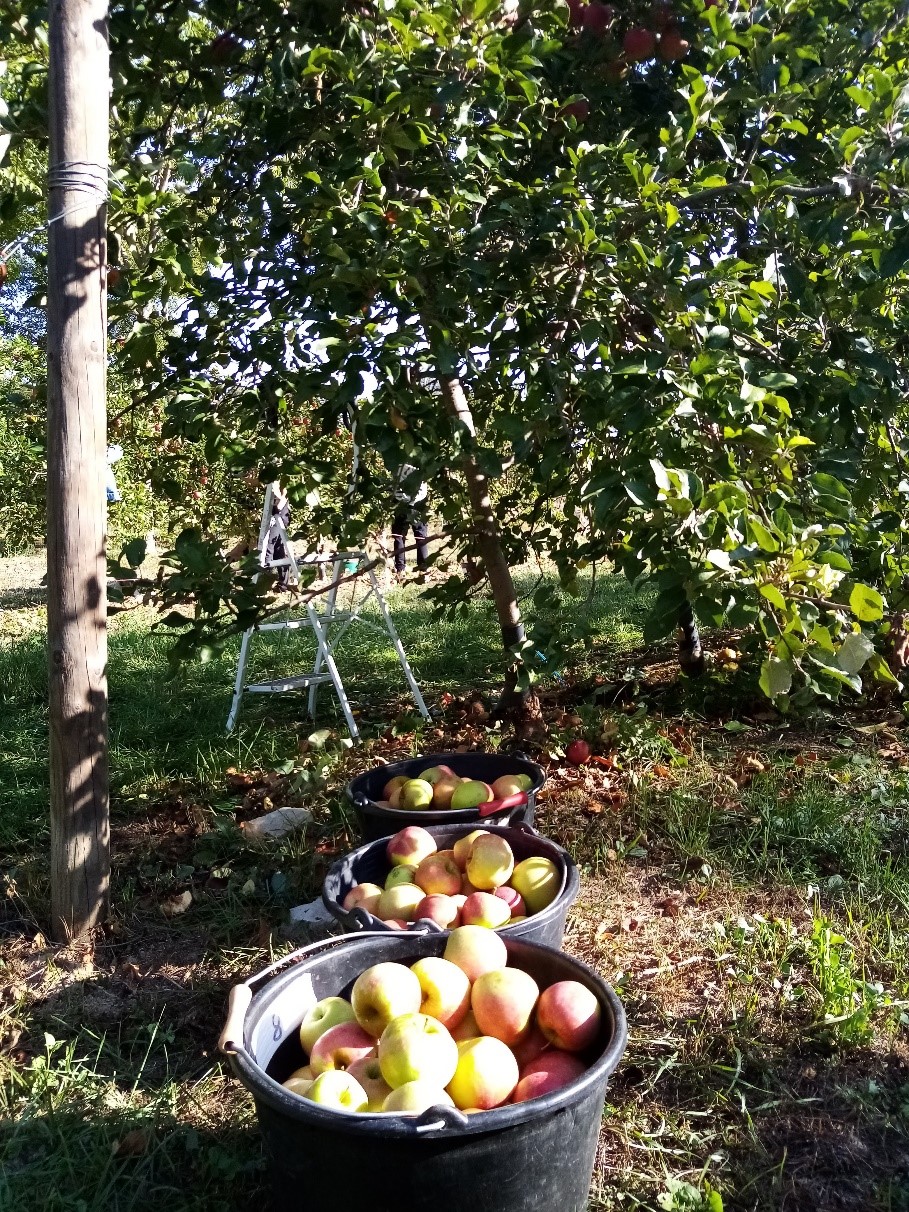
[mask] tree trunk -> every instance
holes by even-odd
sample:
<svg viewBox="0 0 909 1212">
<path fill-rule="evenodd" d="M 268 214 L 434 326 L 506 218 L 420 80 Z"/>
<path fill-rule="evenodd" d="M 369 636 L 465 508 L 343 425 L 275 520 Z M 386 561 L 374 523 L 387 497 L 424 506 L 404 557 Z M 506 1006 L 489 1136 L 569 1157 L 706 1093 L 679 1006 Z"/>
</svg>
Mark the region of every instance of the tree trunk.
<svg viewBox="0 0 909 1212">
<path fill-rule="evenodd" d="M 477 547 L 482 558 L 489 581 L 505 650 L 509 651 L 523 640 L 525 635 L 511 571 L 502 548 L 497 522 L 489 494 L 488 482 L 470 451 L 464 454 L 462 466 L 474 520 Z M 474 421 L 463 387 L 456 373 L 438 374 L 443 399 L 450 413 L 465 426 L 472 437 L 476 436 Z M 523 700 L 524 696 L 518 691 L 516 671 L 513 666 L 508 673 L 502 695 L 496 707 L 496 714 L 501 715 Z"/>
<path fill-rule="evenodd" d="M 679 665 L 684 673 L 690 677 L 699 677 L 705 671 L 705 662 L 699 632 L 691 604 L 686 601 L 679 611 L 679 621 L 677 635 Z"/>
<path fill-rule="evenodd" d="M 52 0 L 50 11 L 50 141 L 48 275 L 48 637 L 50 724 L 51 908 L 53 935 L 62 942 L 100 923 L 107 911 L 110 866 L 107 734 L 108 727 L 106 605 L 106 297 L 104 288 L 108 138 L 109 65 L 106 0 Z"/>
</svg>

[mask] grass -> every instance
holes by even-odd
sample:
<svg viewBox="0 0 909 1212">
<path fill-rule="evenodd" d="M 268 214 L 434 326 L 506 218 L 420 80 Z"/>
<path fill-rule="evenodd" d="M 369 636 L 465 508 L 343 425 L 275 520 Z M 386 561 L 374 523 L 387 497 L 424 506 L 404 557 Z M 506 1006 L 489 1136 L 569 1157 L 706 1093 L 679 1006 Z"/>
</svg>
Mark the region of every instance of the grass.
<svg viewBox="0 0 909 1212">
<path fill-rule="evenodd" d="M 591 599 L 567 600 L 564 609 L 584 612 L 596 637 L 595 650 L 542 688 L 546 733 L 531 743 L 550 771 L 538 825 L 573 853 L 584 875 L 565 946 L 598 968 L 619 989 L 628 1010 L 631 1042 L 609 1091 L 590 1202 L 591 1212 L 673 1209 L 888 1212 L 909 1211 L 909 962 L 905 951 L 909 916 L 909 776 L 892 705 L 869 705 L 787 722 L 753 701 L 750 676 L 718 673 L 699 687 L 678 685 L 662 655 L 640 649 L 639 605 L 622 583 L 601 578 Z M 487 602 L 478 602 L 463 619 L 434 621 L 414 590 L 394 597 L 395 619 L 427 699 L 454 698 L 434 724 L 417 724 L 388 645 L 363 628 L 340 655 L 367 740 L 352 752 L 335 732 L 324 747 L 306 740 L 314 730 L 298 697 L 250 700 L 233 737 L 224 734 L 234 655 L 166 678 L 166 645 L 143 608 L 119 617 L 110 636 L 113 904 L 110 926 L 90 941 L 60 949 L 47 943 L 46 707 L 40 592 L 6 591 L 0 583 L 0 875 L 7 895 L 0 901 L 0 1209 L 28 1206 L 38 1212 L 241 1209 L 260 1197 L 266 1179 L 252 1104 L 214 1049 L 229 986 L 293 944 L 285 927 L 288 907 L 314 895 L 326 865 L 354 839 L 340 790 L 351 774 L 376 760 L 460 742 L 493 746 L 511 741 L 470 717 L 469 696 L 495 685 L 498 651 Z M 315 820 L 302 834 L 265 846 L 250 844 L 236 824 L 261 812 L 266 800 L 309 805 Z M 576 710 L 613 765 L 569 770 L 559 758 Z M 305 666 L 313 651 L 299 638 L 256 647 L 258 673 Z M 627 675 L 627 691 L 605 706 L 580 694 L 581 679 L 603 669 Z M 318 726 L 336 728 L 339 714 L 324 691 Z M 186 890 L 193 896 L 186 913 L 166 915 Z"/>
</svg>

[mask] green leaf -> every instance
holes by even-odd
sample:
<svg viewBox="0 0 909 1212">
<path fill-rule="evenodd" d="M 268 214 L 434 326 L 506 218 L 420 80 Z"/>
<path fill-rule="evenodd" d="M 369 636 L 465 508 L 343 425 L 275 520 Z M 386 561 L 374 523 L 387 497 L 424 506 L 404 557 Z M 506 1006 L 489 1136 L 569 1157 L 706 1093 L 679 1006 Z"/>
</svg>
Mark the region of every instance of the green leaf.
<svg viewBox="0 0 909 1212">
<path fill-rule="evenodd" d="M 861 633 L 851 633 L 844 639 L 836 656 L 837 663 L 841 669 L 850 674 L 857 674 L 862 667 L 874 652 L 874 647 L 871 641 Z"/>
<path fill-rule="evenodd" d="M 775 537 L 757 517 L 750 516 L 747 523 L 748 529 L 754 540 L 763 551 L 774 553 L 779 551 L 779 543 Z"/>
<path fill-rule="evenodd" d="M 863 584 L 855 584 L 851 591 L 849 599 L 849 607 L 856 618 L 861 622 L 872 622 L 882 618 L 884 611 L 884 600 L 879 592 L 871 587 Z"/>
<path fill-rule="evenodd" d="M 780 590 L 773 584 L 766 583 L 759 587 L 759 593 L 775 607 L 780 610 L 785 610 L 786 606 L 786 602 Z"/>
<path fill-rule="evenodd" d="M 791 662 L 771 657 L 763 662 L 759 682 L 762 690 L 768 698 L 772 700 L 789 693 L 791 689 L 793 680 L 793 668 Z"/>
<path fill-rule="evenodd" d="M 909 233 L 904 228 L 893 246 L 881 255 L 879 267 L 879 271 L 882 277 L 887 278 L 894 276 L 902 270 L 909 261 Z"/>
</svg>

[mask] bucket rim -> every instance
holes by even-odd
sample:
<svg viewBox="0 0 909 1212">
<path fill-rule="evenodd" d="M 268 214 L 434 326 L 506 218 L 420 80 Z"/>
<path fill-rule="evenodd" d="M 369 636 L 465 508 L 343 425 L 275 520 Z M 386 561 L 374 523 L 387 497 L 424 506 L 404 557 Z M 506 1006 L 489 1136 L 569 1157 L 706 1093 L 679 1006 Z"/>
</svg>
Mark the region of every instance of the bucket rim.
<svg viewBox="0 0 909 1212">
<path fill-rule="evenodd" d="M 618 1065 L 627 1045 L 628 1031 L 624 1007 L 610 984 L 586 963 L 557 949 L 522 939 L 505 939 L 509 949 L 537 951 L 557 958 L 586 975 L 602 994 L 612 1020 L 612 1037 L 601 1055 L 579 1079 L 560 1089 L 522 1103 L 499 1107 L 471 1115 L 443 1106 L 432 1107 L 418 1117 L 387 1113 L 347 1112 L 326 1109 L 288 1091 L 265 1072 L 246 1047 L 246 1020 L 263 993 L 276 981 L 285 980 L 300 964 L 341 946 L 357 946 L 370 939 L 394 940 L 406 945 L 436 936 L 401 932 L 364 932 L 322 940 L 291 954 L 232 990 L 231 994 L 244 989 L 242 1042 L 225 1041 L 226 1027 L 219 1045 L 227 1055 L 234 1073 L 254 1098 L 284 1116 L 338 1132 L 390 1139 L 435 1139 L 440 1131 L 449 1127 L 460 1135 L 500 1131 L 575 1105 L 592 1089 L 606 1083 Z M 253 991 L 253 987 L 265 976 L 271 977 Z"/>
<path fill-rule="evenodd" d="M 525 822 L 505 825 L 487 821 L 481 824 L 485 831 L 503 835 L 518 833 L 532 837 L 557 851 L 564 866 L 564 874 L 559 893 L 549 906 L 525 920 L 546 923 L 575 902 L 580 890 L 580 874 L 576 863 L 567 850 Z M 326 886 L 328 881 L 345 863 L 355 861 L 371 848 L 386 845 L 395 834 L 368 842 L 340 857 L 330 866 L 323 880 L 321 891 L 321 901 L 333 917 L 356 933 L 364 929 L 384 933 L 399 933 L 367 911 L 360 909 L 347 911 L 327 894 Z M 408 924 L 407 934 L 438 933 L 447 935 L 451 932 L 423 919 Z M 452 829 L 470 829 L 476 822 L 450 822 L 446 824 L 423 827 L 431 834 Z M 508 937 L 520 935 L 520 927 L 526 923 L 515 923 L 497 928 L 496 933 Z"/>
</svg>

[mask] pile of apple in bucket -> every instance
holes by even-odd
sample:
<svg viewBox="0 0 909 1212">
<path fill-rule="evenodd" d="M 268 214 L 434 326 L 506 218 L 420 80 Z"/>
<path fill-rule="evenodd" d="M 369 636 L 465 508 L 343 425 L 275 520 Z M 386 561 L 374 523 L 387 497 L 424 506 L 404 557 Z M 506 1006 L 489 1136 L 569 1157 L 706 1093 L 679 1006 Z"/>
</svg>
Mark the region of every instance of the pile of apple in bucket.
<svg viewBox="0 0 909 1212">
<path fill-rule="evenodd" d="M 333 903 L 339 912 L 362 913 L 356 932 L 302 949 L 232 991 L 231 1010 L 221 1043 L 237 1074 L 254 1095 L 280 1207 L 317 1212 L 334 1209 L 335 1189 L 313 1183 L 313 1164 L 330 1148 L 349 1171 L 347 1196 L 372 1200 L 374 1185 L 364 1175 L 404 1174 L 410 1212 L 525 1212 L 559 1205 L 561 1212 L 581 1212 L 585 1205 L 607 1083 L 625 1048 L 626 1028 L 621 1004 L 603 978 L 560 950 L 565 913 L 577 891 L 577 870 L 566 853 L 525 823 L 476 828 L 468 814 L 460 823 L 421 828 L 420 813 L 435 807 L 475 806 L 528 798 L 526 776 L 503 771 L 491 782 L 458 776 L 449 764 L 419 758 L 418 777 L 365 775 L 403 826 L 338 860 Z M 499 1148 L 513 1157 L 516 1186 L 506 1193 L 499 1170 Z M 505 756 L 467 755 L 491 772 Z M 359 867 L 369 867 L 370 882 L 357 882 Z"/>
</svg>

